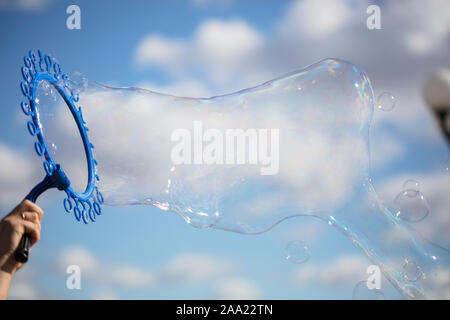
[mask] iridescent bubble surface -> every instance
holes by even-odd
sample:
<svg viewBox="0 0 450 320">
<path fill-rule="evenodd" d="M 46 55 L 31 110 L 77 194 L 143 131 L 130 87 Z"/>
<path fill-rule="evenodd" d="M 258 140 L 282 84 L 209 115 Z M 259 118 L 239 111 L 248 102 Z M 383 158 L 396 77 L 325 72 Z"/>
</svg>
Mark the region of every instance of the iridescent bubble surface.
<svg viewBox="0 0 450 320">
<path fill-rule="evenodd" d="M 310 216 L 321 220 L 342 233 L 379 266 L 389 281 L 407 298 L 423 298 L 435 290 L 431 284 L 423 281 L 424 277 L 412 282 L 404 278 L 404 260 L 397 258 L 405 256 L 416 262 L 424 274 L 432 275 L 435 268 L 445 266 L 445 253 L 438 250 L 420 237 L 379 199 L 371 184 L 369 168 L 369 131 L 375 103 L 370 82 L 365 73 L 351 63 L 334 59 L 327 59 L 254 87 L 230 94 L 206 98 L 177 97 L 138 88 L 114 88 L 93 82 L 73 81 L 71 85 L 78 90 L 84 118 L 89 126 L 89 136 L 95 147 L 95 157 L 98 161 L 99 187 L 107 205 L 149 205 L 178 215 L 191 225 L 198 228 L 212 228 L 246 234 L 259 234 L 299 216 Z M 70 127 L 57 126 L 59 140 L 73 133 Z M 59 152 L 62 144 L 56 143 Z"/>
</svg>

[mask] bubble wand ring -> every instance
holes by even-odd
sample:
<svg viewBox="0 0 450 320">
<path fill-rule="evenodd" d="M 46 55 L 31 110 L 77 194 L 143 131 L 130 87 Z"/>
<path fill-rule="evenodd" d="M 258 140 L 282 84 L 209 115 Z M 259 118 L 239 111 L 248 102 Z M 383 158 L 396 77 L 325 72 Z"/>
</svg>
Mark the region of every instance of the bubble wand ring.
<svg viewBox="0 0 450 320">
<path fill-rule="evenodd" d="M 89 220 L 96 222 L 96 216 L 101 214 L 101 204 L 103 204 L 103 197 L 96 184 L 99 180 L 96 170 L 97 161 L 94 159 L 93 152 L 94 145 L 89 140 L 87 133 L 88 129 L 82 115 L 81 107 L 75 104 L 80 100 L 77 91 L 70 88 L 68 75 L 62 73 L 61 65 L 52 57 L 38 50 L 36 55 L 31 49 L 24 59 L 24 65 L 21 69 L 23 80 L 20 84 L 21 90 L 27 101 L 21 102 L 21 108 L 25 115 L 31 118 L 27 123 L 28 132 L 37 138 L 34 145 L 37 155 L 44 158 L 43 165 L 46 175 L 44 179 L 31 190 L 26 199 L 35 202 L 42 193 L 51 188 L 56 188 L 61 191 L 65 191 L 67 196 L 63 203 L 67 213 L 73 212 L 76 219 L 87 224 Z M 88 181 L 85 191 L 81 193 L 75 191 L 70 185 L 70 181 L 60 165 L 55 162 L 48 148 L 39 115 L 39 109 L 36 98 L 38 86 L 41 81 L 47 81 L 55 88 L 64 100 L 75 121 L 82 140 L 87 161 L 88 175 Z M 30 234 L 24 234 L 15 255 L 17 261 L 24 262 L 28 260 L 31 238 Z"/>
</svg>

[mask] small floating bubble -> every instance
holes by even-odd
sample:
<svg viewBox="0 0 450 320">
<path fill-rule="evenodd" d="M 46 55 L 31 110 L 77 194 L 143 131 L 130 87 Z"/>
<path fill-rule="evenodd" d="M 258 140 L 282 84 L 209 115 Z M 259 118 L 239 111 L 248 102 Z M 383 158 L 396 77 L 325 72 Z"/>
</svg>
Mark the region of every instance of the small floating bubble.
<svg viewBox="0 0 450 320">
<path fill-rule="evenodd" d="M 417 181 L 413 179 L 409 179 L 405 181 L 403 185 L 403 190 L 411 190 L 420 191 L 420 183 Z"/>
<path fill-rule="evenodd" d="M 384 92 L 378 96 L 377 103 L 377 108 L 383 111 L 388 112 L 394 109 L 395 105 L 395 98 L 392 94 L 388 92 Z"/>
<path fill-rule="evenodd" d="M 405 262 L 403 266 L 403 275 L 406 280 L 410 282 L 415 282 L 419 280 L 422 276 L 423 274 L 421 268 L 415 262 L 411 260 L 405 259 Z"/>
<path fill-rule="evenodd" d="M 305 242 L 299 240 L 295 240 L 288 243 L 285 248 L 285 256 L 287 260 L 293 263 L 300 264 L 304 263 L 309 260 L 310 256 L 310 253 L 309 248 Z"/>
<path fill-rule="evenodd" d="M 407 189 L 399 193 L 394 200 L 394 202 L 396 209 L 396 215 L 401 219 L 408 222 L 417 222 L 422 220 L 426 218 L 430 211 L 429 205 L 423 193 L 417 190 Z"/>
<path fill-rule="evenodd" d="M 367 285 L 367 281 L 365 280 L 361 281 L 356 284 L 353 290 L 353 297 L 352 295 L 353 300 L 385 300 L 385 296 L 383 291 L 380 289 L 369 289 Z"/>
</svg>

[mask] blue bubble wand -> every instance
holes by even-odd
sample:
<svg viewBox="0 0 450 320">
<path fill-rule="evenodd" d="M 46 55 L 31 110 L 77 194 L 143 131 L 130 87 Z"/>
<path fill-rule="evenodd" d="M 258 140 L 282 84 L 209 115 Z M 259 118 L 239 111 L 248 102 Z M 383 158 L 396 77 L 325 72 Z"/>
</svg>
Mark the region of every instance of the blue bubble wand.
<svg viewBox="0 0 450 320">
<path fill-rule="evenodd" d="M 35 151 L 39 157 L 43 157 L 43 166 L 46 174 L 44 179 L 34 187 L 26 197 L 30 201 L 35 202 L 42 193 L 51 188 L 56 188 L 67 193 L 63 203 L 65 209 L 68 213 L 73 212 L 76 219 L 87 224 L 89 220 L 95 222 L 96 216 L 101 214 L 101 206 L 103 202 L 103 197 L 96 184 L 99 180 L 96 170 L 97 162 L 94 158 L 93 153 L 94 146 L 89 140 L 87 133 L 88 129 L 83 118 L 81 107 L 76 105 L 79 100 L 77 90 L 71 88 L 68 75 L 62 73 L 61 65 L 53 57 L 38 50 L 36 55 L 31 49 L 24 59 L 24 65 L 21 69 L 23 80 L 20 84 L 21 90 L 27 101 L 21 102 L 21 108 L 24 113 L 31 118 L 26 124 L 30 135 L 37 138 L 34 144 Z M 60 164 L 56 163 L 49 151 L 39 114 L 39 107 L 37 101 L 37 89 L 41 81 L 46 81 L 54 87 L 64 100 L 76 123 L 82 140 L 87 161 L 88 175 L 88 181 L 85 191 L 81 193 L 75 191 L 70 185 L 70 181 Z M 25 232 L 15 253 L 15 260 L 24 263 L 28 261 L 31 238 L 29 233 Z"/>
</svg>

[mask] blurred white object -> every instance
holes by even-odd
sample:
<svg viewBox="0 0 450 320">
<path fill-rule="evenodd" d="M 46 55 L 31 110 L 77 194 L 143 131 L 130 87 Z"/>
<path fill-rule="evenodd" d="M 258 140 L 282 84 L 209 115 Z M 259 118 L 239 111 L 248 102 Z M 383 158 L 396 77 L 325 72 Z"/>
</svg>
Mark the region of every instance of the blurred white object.
<svg viewBox="0 0 450 320">
<path fill-rule="evenodd" d="M 424 87 L 424 98 L 428 105 L 434 109 L 439 109 L 450 110 L 450 69 L 440 69 L 431 75 L 427 80 Z"/>
<path fill-rule="evenodd" d="M 431 75 L 426 81 L 424 86 L 423 95 L 426 102 L 429 105 L 437 119 L 441 128 L 449 141 L 450 143 L 450 70 L 442 68 L 438 70 Z"/>
</svg>

